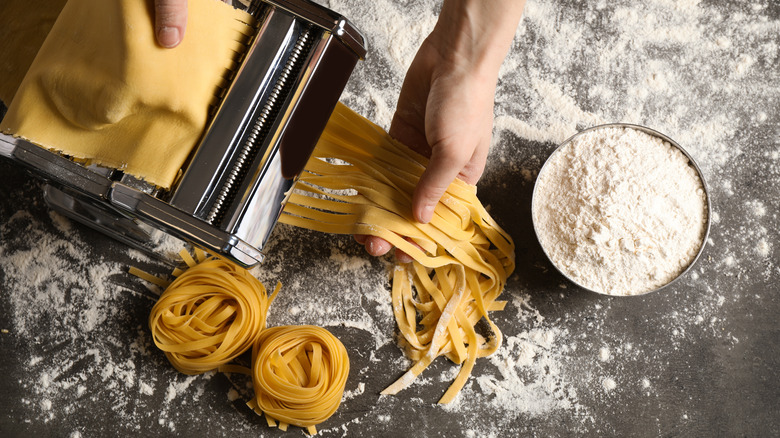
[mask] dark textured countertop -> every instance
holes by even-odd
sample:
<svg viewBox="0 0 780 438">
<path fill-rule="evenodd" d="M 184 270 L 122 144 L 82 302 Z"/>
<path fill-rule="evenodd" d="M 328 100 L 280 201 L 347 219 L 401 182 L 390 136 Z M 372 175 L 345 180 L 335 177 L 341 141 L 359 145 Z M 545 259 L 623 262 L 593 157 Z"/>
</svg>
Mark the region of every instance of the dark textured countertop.
<svg viewBox="0 0 780 438">
<path fill-rule="evenodd" d="M 780 238 L 777 225 L 780 202 L 780 72 L 780 5 L 773 1 L 742 2 L 681 0 L 595 2 L 530 1 L 497 85 L 494 142 L 485 174 L 478 187 L 481 200 L 516 242 L 517 267 L 504 292 L 507 308 L 492 315 L 505 339 L 495 356 L 478 360 L 469 382 L 451 406 L 435 404 L 459 368 L 441 357 L 411 387 L 392 397 L 378 394 L 410 366 L 396 344 L 387 276 L 390 258 L 371 259 L 347 236 L 331 236 L 279 226 L 270 242 L 267 261 L 254 271 L 269 286 L 280 280 L 285 286 L 269 312 L 269 324 L 315 324 L 327 327 L 343 341 L 351 357 L 351 370 L 343 403 L 335 415 L 319 426 L 321 436 L 499 437 L 504 436 L 776 436 L 780 434 Z M 280 436 L 244 404 L 251 391 L 244 376 L 211 373 L 195 377 L 178 374 L 152 344 L 146 321 L 158 291 L 125 272 L 132 265 L 163 276 L 170 268 L 96 232 L 50 212 L 42 200 L 40 183 L 6 161 L 0 161 L 0 346 L 0 436 Z M 714 213 L 710 240 L 695 268 L 669 289 L 639 297 L 608 297 L 586 292 L 566 281 L 545 259 L 531 228 L 530 199 L 536 174 L 556 145 L 585 126 L 618 121 L 646 125 L 673 137 L 697 159 L 708 184 Z M 341 100 L 381 125 L 388 126 L 406 65 L 435 21 L 437 3 L 420 0 L 366 2 L 333 0 L 328 5 L 353 20 L 368 36 L 368 57 L 356 70 Z M 289 435 L 305 434 L 292 427 Z"/>
</svg>

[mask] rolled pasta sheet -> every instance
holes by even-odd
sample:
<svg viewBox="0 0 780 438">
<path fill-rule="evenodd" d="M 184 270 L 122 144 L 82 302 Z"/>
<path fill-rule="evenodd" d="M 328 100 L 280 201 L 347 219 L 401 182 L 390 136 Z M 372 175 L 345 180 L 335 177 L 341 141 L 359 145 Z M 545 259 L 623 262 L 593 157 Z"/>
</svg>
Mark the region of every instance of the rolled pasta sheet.
<svg viewBox="0 0 780 438">
<path fill-rule="evenodd" d="M 216 369 L 229 362 L 252 347 L 265 325 L 267 311 L 270 300 L 263 284 L 244 269 L 230 262 L 217 258 L 205 258 L 198 262 L 185 253 L 189 268 L 181 273 L 165 290 L 151 311 L 149 323 L 155 345 L 163 351 L 173 366 L 179 371 L 186 374 L 197 374 Z"/>
<path fill-rule="evenodd" d="M 435 209 L 433 219 L 426 225 L 413 220 L 411 203 L 414 190 L 428 163 L 426 158 L 393 139 L 382 129 L 343 105 L 338 103 L 279 221 L 296 226 L 331 233 L 380 236 L 415 259 L 411 264 L 397 264 L 392 275 L 392 307 L 400 333 L 400 343 L 408 357 L 415 362 L 411 369 L 382 393 L 394 394 L 406 387 L 437 357 L 442 355 L 463 366 L 458 375 L 439 402 L 446 403 L 452 401 L 466 381 L 477 358 L 492 354 L 501 345 L 501 332 L 489 317 L 489 312 L 503 309 L 505 302 L 497 300 L 514 268 L 514 243 L 490 216 L 477 198 L 476 187 L 457 180 L 451 184 Z M 475 325 L 484 318 L 489 332 L 486 337 L 476 331 Z"/>
<path fill-rule="evenodd" d="M 253 347 L 252 374 L 255 397 L 247 404 L 259 414 L 264 414 L 270 426 L 274 426 L 278 421 L 280 429 L 285 430 L 289 424 L 305 428 L 312 434 L 316 434 L 316 426 L 329 418 L 337 409 L 340 404 L 349 372 L 349 359 L 345 346 L 332 334 L 322 327 L 304 325 L 272 327 L 263 331 Z"/>
</svg>

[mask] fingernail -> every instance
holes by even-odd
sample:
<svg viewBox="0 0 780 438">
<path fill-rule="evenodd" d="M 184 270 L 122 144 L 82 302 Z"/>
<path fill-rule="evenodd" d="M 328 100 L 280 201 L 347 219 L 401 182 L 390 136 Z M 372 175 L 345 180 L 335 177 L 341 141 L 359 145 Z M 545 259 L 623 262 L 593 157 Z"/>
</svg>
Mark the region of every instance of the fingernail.
<svg viewBox="0 0 780 438">
<path fill-rule="evenodd" d="M 419 217 L 418 216 L 418 221 L 422 223 L 429 223 L 432 218 L 434 211 L 434 206 L 428 205 L 426 205 L 422 210 Z"/>
<path fill-rule="evenodd" d="M 174 47 L 180 43 L 180 33 L 178 28 L 174 27 L 166 27 L 159 28 L 157 35 L 158 41 L 163 47 L 170 48 Z"/>
</svg>

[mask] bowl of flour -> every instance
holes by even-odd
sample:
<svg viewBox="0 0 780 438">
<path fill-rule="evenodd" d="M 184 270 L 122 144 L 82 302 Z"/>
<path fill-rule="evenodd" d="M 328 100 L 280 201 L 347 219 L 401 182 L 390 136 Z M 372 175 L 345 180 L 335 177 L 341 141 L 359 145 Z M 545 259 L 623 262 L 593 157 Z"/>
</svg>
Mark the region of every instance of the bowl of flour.
<svg viewBox="0 0 780 438">
<path fill-rule="evenodd" d="M 534 229 L 542 248 L 552 263 L 564 276 L 581 287 L 601 294 L 621 296 L 646 294 L 664 288 L 679 278 L 693 266 L 703 250 L 710 228 L 710 203 L 705 183 L 699 168 L 691 156 L 675 142 L 663 134 L 642 126 L 626 124 L 607 124 L 584 130 L 562 143 L 545 162 L 535 184 L 532 200 L 532 216 Z"/>
</svg>

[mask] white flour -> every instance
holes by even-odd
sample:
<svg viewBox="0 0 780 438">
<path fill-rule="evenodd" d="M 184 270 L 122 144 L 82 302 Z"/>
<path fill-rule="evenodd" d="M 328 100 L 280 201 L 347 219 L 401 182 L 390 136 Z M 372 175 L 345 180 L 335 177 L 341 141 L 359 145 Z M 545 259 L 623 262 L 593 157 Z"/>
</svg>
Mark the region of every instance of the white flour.
<svg viewBox="0 0 780 438">
<path fill-rule="evenodd" d="M 616 127 L 608 127 L 587 132 L 563 146 L 552 155 L 538 178 L 533 206 L 534 222 L 540 241 L 555 266 L 580 285 L 599 292 L 614 295 L 633 295 L 654 290 L 670 282 L 686 269 L 695 257 L 703 241 L 707 220 L 706 198 L 701 180 L 687 158 L 679 149 L 660 139 L 635 129 Z"/>
</svg>

